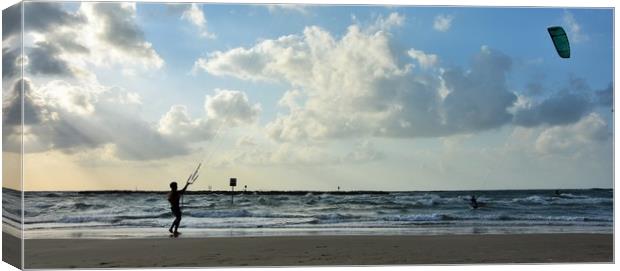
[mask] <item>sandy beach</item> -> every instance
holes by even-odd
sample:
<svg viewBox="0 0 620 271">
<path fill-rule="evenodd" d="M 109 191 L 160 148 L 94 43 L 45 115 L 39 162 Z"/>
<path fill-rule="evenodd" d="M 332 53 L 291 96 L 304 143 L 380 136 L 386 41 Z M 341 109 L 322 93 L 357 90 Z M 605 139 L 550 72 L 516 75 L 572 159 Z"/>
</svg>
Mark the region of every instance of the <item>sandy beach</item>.
<svg viewBox="0 0 620 271">
<path fill-rule="evenodd" d="M 25 240 L 26 268 L 94 268 L 129 267 L 186 267 L 255 266 L 344 265 L 437 264 L 480 263 L 548 263 L 611 262 L 613 258 L 613 234 L 520 234 L 518 235 L 448 235 L 426 236 L 298 236 L 276 237 L 248 237 L 129 239 L 39 239 Z"/>
</svg>

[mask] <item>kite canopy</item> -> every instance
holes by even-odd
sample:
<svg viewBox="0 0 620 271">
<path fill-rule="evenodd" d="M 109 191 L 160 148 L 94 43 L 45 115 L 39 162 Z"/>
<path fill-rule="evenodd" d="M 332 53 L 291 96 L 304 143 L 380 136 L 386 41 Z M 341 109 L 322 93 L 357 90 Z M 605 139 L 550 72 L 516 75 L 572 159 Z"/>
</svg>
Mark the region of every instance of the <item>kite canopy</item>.
<svg viewBox="0 0 620 271">
<path fill-rule="evenodd" d="M 559 56 L 563 58 L 570 58 L 570 47 L 568 38 L 563 28 L 558 26 L 553 26 L 548 28 L 548 31 L 554 44 L 556 50 Z"/>
</svg>

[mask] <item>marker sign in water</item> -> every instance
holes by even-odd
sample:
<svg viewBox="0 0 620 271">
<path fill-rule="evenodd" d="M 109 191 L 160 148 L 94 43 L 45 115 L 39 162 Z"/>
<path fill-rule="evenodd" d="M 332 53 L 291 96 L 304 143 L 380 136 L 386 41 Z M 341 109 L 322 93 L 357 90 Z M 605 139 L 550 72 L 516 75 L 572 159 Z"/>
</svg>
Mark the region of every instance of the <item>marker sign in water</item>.
<svg viewBox="0 0 620 271">
<path fill-rule="evenodd" d="M 230 178 L 231 194 L 231 205 L 234 204 L 234 188 L 237 184 L 237 179 L 235 178 Z"/>
</svg>

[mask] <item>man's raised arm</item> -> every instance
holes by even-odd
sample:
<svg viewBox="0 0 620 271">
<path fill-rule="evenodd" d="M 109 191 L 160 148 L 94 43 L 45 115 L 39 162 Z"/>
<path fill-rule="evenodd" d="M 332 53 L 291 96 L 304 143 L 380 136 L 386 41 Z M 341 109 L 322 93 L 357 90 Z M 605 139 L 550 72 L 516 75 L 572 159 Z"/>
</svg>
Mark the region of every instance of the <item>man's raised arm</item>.
<svg viewBox="0 0 620 271">
<path fill-rule="evenodd" d="M 190 184 L 188 181 L 182 190 L 180 190 L 180 193 L 184 193 Z"/>
</svg>

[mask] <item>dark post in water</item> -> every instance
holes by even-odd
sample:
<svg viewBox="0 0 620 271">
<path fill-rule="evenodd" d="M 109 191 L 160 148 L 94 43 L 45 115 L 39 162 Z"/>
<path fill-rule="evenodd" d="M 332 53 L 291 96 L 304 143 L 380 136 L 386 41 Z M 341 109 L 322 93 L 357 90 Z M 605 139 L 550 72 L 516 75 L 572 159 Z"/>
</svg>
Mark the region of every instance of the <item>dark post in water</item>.
<svg viewBox="0 0 620 271">
<path fill-rule="evenodd" d="M 237 179 L 235 178 L 230 178 L 231 194 L 231 205 L 234 204 L 234 187 L 235 187 L 237 183 Z"/>
</svg>

